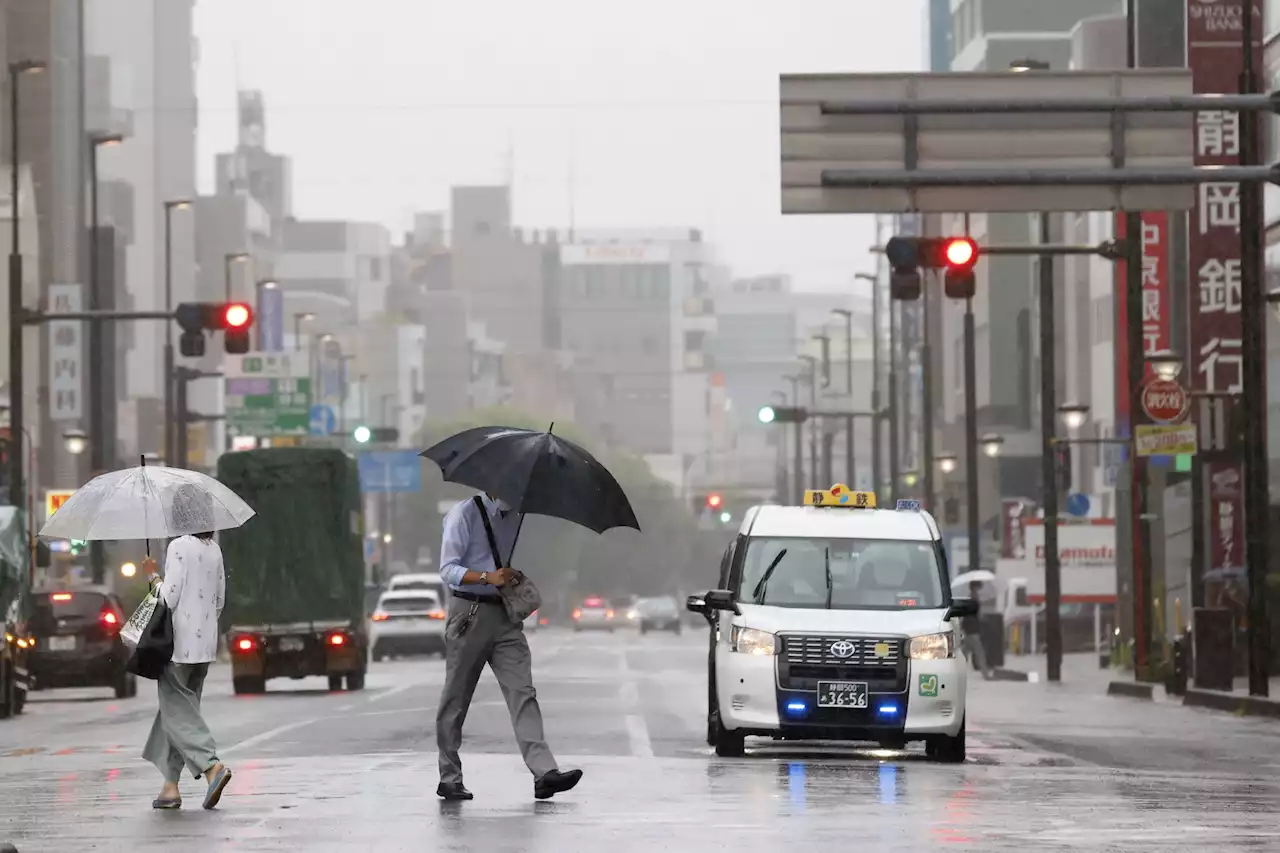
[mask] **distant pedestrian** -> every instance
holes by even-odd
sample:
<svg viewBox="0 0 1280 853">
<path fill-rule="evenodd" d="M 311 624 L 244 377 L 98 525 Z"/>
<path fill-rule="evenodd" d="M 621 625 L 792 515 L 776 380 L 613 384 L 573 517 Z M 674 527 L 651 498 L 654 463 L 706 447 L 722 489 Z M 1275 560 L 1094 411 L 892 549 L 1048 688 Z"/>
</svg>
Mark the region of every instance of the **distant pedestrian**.
<svg viewBox="0 0 1280 853">
<path fill-rule="evenodd" d="M 177 809 L 182 805 L 178 783 L 184 766 L 197 778 L 203 776 L 208 786 L 203 801 L 204 809 L 214 809 L 231 778 L 231 771 L 217 758 L 215 741 L 200 712 L 202 690 L 210 663 L 216 660 L 219 634 L 218 622 L 225 600 L 225 577 L 222 553 L 211 531 L 173 538 L 165 554 L 164 577 L 157 590 L 172 614 L 175 653 L 158 682 L 159 708 L 142 755 L 163 773 L 164 785 L 152 805 L 157 809 Z M 212 516 L 211 497 L 196 488 L 183 486 L 174 497 L 173 512 Z M 144 563 L 151 577 L 156 579 L 154 559 Z"/>
<path fill-rule="evenodd" d="M 978 669 L 986 680 L 990 680 L 994 675 L 989 667 L 981 636 L 980 611 L 970 616 L 963 617 L 961 621 L 962 641 L 962 652 L 969 657 L 974 667 Z M 970 596 L 980 610 L 981 604 L 982 581 L 973 581 L 969 584 Z"/>
<path fill-rule="evenodd" d="M 477 682 L 486 664 L 492 669 L 507 703 L 515 735 L 525 763 L 534 777 L 534 797 L 542 800 L 573 788 L 582 777 L 582 770 L 561 771 L 545 741 L 542 717 L 532 680 L 530 649 L 521 623 L 510 621 L 499 592 L 515 571 L 498 565 L 504 551 L 509 558 L 519 524 L 519 515 L 491 495 L 479 500 L 467 500 L 454 507 L 444 519 L 441 555 L 441 575 L 452 592 L 446 624 L 446 676 L 436 721 L 440 779 L 436 794 L 446 800 L 471 800 L 474 795 L 464 786 L 459 752 L 463 727 Z M 500 555 L 496 558 L 490 543 L 489 530 Z"/>
</svg>

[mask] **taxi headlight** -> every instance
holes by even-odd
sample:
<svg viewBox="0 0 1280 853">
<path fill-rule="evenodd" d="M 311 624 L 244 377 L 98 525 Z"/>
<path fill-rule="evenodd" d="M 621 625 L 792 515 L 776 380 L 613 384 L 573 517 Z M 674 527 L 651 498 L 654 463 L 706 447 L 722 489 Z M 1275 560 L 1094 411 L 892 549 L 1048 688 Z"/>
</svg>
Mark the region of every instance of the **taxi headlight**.
<svg viewBox="0 0 1280 853">
<path fill-rule="evenodd" d="M 732 637 L 732 651 L 746 654 L 770 656 L 777 654 L 777 639 L 775 635 L 769 632 L 757 629 L 734 626 Z"/>
<path fill-rule="evenodd" d="M 914 660 L 935 660 L 946 659 L 954 657 L 954 633 L 946 632 L 915 637 L 911 638 L 909 645 L 909 657 Z"/>
</svg>

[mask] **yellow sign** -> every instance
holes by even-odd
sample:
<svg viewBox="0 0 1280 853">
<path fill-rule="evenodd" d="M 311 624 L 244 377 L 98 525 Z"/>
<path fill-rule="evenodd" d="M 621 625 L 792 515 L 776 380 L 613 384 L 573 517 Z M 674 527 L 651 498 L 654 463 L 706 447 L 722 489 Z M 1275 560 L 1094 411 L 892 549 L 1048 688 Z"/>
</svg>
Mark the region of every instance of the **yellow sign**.
<svg viewBox="0 0 1280 853">
<path fill-rule="evenodd" d="M 874 653 L 876 658 L 886 658 L 889 654 L 889 644 L 885 642 L 881 642 L 874 645 Z"/>
<path fill-rule="evenodd" d="M 1177 424 L 1175 425 L 1137 425 L 1135 442 L 1136 454 L 1141 457 L 1160 456 L 1194 455 L 1198 448 L 1197 432 L 1195 424 Z"/>
<path fill-rule="evenodd" d="M 871 509 L 876 508 L 876 497 L 874 492 L 864 491 L 853 491 L 843 484 L 837 484 L 826 490 L 806 490 L 804 497 L 804 503 L 811 506 L 838 507 Z"/>
<path fill-rule="evenodd" d="M 48 490 L 46 493 L 46 518 L 52 517 L 55 512 L 74 494 L 75 490 Z"/>
</svg>

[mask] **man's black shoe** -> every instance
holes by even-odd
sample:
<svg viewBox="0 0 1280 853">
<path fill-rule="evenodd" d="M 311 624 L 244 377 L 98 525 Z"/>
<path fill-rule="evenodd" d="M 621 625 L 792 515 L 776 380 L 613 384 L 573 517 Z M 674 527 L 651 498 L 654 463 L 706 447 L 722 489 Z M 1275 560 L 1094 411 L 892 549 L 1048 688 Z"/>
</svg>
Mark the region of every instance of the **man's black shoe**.
<svg viewBox="0 0 1280 853">
<path fill-rule="evenodd" d="M 567 771 L 554 770 L 535 780 L 534 791 L 535 798 L 541 800 L 550 798 L 556 794 L 568 791 L 575 787 L 582 778 L 583 772 L 580 768 Z"/>
<path fill-rule="evenodd" d="M 437 788 L 437 795 L 443 799 L 449 801 L 461 801 L 472 800 L 474 796 L 461 782 L 451 783 L 440 782 Z"/>
</svg>

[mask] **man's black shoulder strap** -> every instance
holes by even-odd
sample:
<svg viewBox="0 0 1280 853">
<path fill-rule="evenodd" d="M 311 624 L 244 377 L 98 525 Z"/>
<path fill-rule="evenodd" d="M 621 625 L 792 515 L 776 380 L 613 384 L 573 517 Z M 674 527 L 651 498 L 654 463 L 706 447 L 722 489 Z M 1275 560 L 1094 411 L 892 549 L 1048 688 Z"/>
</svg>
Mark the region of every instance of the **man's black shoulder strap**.
<svg viewBox="0 0 1280 853">
<path fill-rule="evenodd" d="M 504 564 L 501 558 L 496 539 L 487 510 L 481 497 L 478 495 L 472 498 L 483 522 L 495 567 L 495 569 L 503 568 Z"/>
</svg>

